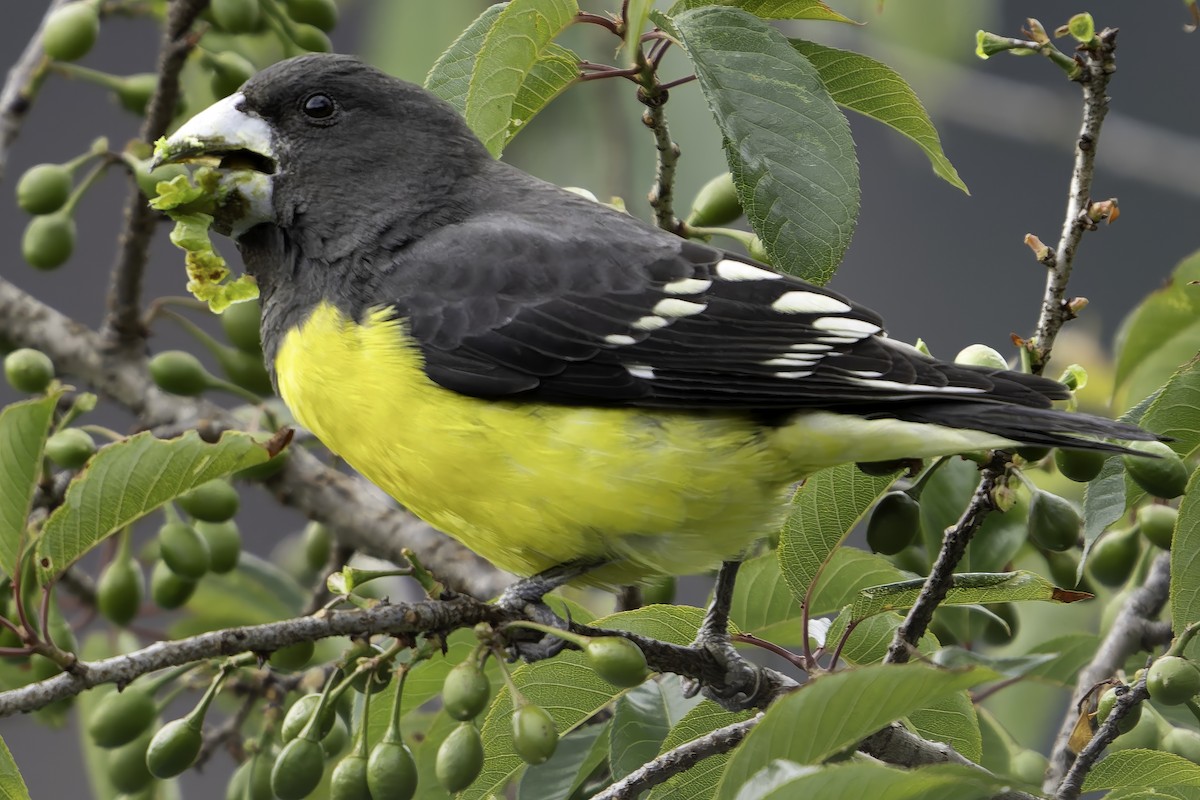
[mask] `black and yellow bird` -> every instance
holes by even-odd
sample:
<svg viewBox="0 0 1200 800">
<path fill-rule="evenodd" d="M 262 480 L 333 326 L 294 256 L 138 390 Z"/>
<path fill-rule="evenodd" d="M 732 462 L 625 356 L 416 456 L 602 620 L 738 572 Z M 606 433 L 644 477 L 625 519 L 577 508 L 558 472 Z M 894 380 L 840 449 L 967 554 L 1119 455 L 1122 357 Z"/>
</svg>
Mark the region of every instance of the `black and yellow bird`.
<svg viewBox="0 0 1200 800">
<path fill-rule="evenodd" d="M 779 523 L 794 482 L 829 465 L 932 456 L 1019 444 L 1114 450 L 1105 440 L 1153 437 L 1130 425 L 1050 408 L 1069 393 L 1060 383 L 1027 374 L 940 362 L 884 335 L 881 317 L 839 295 L 708 245 L 680 238 L 494 160 L 453 108 L 426 92 L 344 55 L 306 55 L 276 64 L 185 124 L 164 146 L 161 161 L 208 160 L 234 173 L 242 200 L 224 224 L 261 288 L 263 349 L 280 395 L 299 420 L 333 451 L 420 517 L 505 570 L 524 576 L 550 573 L 553 579 L 533 582 L 534 594 L 569 577 L 611 586 L 659 575 L 695 573 L 733 558 Z"/>
</svg>

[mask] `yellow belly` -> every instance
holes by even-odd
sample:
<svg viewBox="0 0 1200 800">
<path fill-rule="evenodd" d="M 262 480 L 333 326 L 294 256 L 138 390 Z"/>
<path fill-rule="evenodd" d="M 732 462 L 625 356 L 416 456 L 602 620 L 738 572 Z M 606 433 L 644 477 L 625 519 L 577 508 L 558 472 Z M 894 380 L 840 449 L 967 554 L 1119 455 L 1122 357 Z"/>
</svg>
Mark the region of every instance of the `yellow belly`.
<svg viewBox="0 0 1200 800">
<path fill-rule="evenodd" d="M 684 574 L 701 571 L 736 554 L 777 525 L 794 470 L 748 418 L 726 414 L 646 413 L 636 410 L 537 405 L 476 399 L 445 390 L 425 377 L 419 351 L 407 343 L 402 324 L 379 311 L 359 326 L 325 304 L 284 338 L 275 361 L 280 393 L 296 418 L 338 455 L 414 513 L 505 570 L 524 576 L 575 559 L 605 559 L 615 563 L 592 577 L 604 583 L 630 582 L 659 573 Z"/>
</svg>

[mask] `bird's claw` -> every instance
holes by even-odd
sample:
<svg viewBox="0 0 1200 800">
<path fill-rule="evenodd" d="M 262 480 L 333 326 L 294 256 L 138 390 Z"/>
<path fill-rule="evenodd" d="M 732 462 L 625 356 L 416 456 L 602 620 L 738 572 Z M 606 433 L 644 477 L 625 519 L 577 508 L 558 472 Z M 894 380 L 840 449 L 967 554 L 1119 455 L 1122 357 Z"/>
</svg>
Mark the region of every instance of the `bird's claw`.
<svg viewBox="0 0 1200 800">
<path fill-rule="evenodd" d="M 543 587 L 528 581 L 518 581 L 503 592 L 495 603 L 507 611 L 542 625 L 562 630 L 568 630 L 571 624 L 552 610 L 542 601 Z M 566 645 L 565 639 L 547 633 L 534 640 L 521 638 L 523 634 L 533 634 L 527 629 L 514 627 L 509 629 L 508 650 L 513 659 L 520 658 L 528 662 L 533 662 L 553 657 L 563 650 Z"/>
<path fill-rule="evenodd" d="M 699 693 L 729 711 L 741 711 L 759 706 L 758 697 L 763 687 L 763 677 L 762 668 L 752 663 L 739 654 L 730 642 L 728 635 L 707 636 L 702 633 L 691 647 L 702 658 L 709 657 L 716 661 L 723 673 L 720 684 L 703 685 L 694 679 L 684 679 L 683 684 L 684 697 L 693 697 Z"/>
</svg>

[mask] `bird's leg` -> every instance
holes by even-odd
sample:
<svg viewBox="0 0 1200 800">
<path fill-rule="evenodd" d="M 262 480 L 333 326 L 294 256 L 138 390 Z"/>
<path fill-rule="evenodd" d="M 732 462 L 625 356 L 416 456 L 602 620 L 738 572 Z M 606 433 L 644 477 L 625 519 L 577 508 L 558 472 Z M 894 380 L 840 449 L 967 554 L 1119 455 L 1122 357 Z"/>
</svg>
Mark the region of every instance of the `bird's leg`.
<svg viewBox="0 0 1200 800">
<path fill-rule="evenodd" d="M 542 600 L 545 595 L 594 569 L 605 562 L 595 560 L 580 560 L 557 565 L 535 575 L 519 580 L 508 587 L 496 601 L 497 605 L 512 612 L 520 614 L 540 624 L 565 630 L 569 628 L 569 622 L 556 615 Z M 512 641 L 511 648 L 522 658 L 530 662 L 552 657 L 562 650 L 566 643 L 563 639 L 548 634 L 537 641 Z"/>
<path fill-rule="evenodd" d="M 714 658 L 725 670 L 723 685 L 719 687 L 703 687 L 705 697 L 732 711 L 753 707 L 761 684 L 761 670 L 738 653 L 731 643 L 728 626 L 734 587 L 741 561 L 724 561 L 718 571 L 712 600 L 692 647 Z M 687 681 L 684 690 L 685 695 L 693 696 L 702 689 L 699 683 Z"/>
</svg>

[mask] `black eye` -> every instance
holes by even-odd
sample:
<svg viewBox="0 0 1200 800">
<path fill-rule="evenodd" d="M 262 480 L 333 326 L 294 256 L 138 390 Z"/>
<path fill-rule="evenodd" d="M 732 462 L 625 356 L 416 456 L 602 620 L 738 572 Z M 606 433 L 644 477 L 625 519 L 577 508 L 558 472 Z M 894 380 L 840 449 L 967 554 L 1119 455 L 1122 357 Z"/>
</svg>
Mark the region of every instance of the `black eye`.
<svg viewBox="0 0 1200 800">
<path fill-rule="evenodd" d="M 319 93 L 307 96 L 302 102 L 301 108 L 305 115 L 314 121 L 327 121 L 334 116 L 337 110 L 337 106 L 333 99 L 327 95 Z"/>
</svg>

